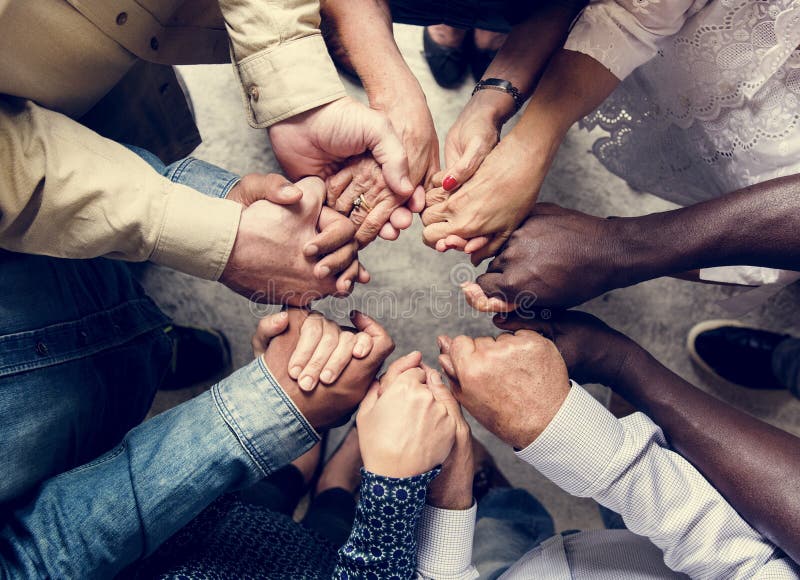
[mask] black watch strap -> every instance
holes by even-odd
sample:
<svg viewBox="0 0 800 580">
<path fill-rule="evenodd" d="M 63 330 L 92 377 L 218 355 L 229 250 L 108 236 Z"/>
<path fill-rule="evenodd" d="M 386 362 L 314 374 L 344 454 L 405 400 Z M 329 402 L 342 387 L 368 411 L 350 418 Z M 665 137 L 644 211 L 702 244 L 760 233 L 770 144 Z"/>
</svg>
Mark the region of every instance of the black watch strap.
<svg viewBox="0 0 800 580">
<path fill-rule="evenodd" d="M 479 91 L 485 89 L 494 90 L 507 93 L 514 99 L 515 106 L 514 113 L 518 112 L 522 106 L 523 102 L 521 92 L 510 82 L 504 79 L 492 78 L 481 80 L 475 85 L 472 94 L 473 95 Z"/>
</svg>

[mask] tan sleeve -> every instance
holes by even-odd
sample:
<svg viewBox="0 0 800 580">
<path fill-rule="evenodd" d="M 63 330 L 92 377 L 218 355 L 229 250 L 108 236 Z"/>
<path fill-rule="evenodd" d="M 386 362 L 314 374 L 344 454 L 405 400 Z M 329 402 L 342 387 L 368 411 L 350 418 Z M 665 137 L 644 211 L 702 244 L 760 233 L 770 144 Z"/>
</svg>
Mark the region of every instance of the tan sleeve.
<svg viewBox="0 0 800 580">
<path fill-rule="evenodd" d="M 320 30 L 319 2 L 315 0 L 219 0 L 231 42 L 232 61 L 242 86 L 245 106 L 249 122 L 253 127 L 262 128 L 344 96 L 345 90 L 326 48 Z"/>
<path fill-rule="evenodd" d="M 241 206 L 233 201 L 209 197 L 183 185 L 175 184 L 160 175 L 138 156 L 119 144 L 104 138 L 65 116 L 37 106 L 29 101 L 0 98 L 0 248 L 12 251 L 68 258 L 92 258 L 102 256 L 130 261 L 153 261 L 205 279 L 218 279 L 227 262 L 238 228 Z"/>
</svg>

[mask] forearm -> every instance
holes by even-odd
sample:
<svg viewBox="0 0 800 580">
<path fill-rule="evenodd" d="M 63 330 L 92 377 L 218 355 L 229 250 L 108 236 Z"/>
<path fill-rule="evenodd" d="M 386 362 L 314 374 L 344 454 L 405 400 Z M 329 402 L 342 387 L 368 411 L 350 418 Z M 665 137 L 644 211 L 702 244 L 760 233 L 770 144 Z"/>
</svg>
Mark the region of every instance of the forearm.
<svg viewBox="0 0 800 580">
<path fill-rule="evenodd" d="M 740 411 L 692 386 L 658 362 L 645 350 L 635 346 L 626 360 L 613 387 L 621 395 L 653 419 L 664 431 L 672 446 L 698 468 L 746 520 L 795 560 L 800 562 L 800 498 L 796 491 L 800 485 L 800 439 Z"/>
<path fill-rule="evenodd" d="M 482 78 L 498 78 L 506 80 L 519 89 L 523 102 L 531 96 L 551 57 L 563 44 L 571 23 L 578 11 L 577 6 L 565 5 L 556 2 L 540 3 L 535 12 L 528 19 L 514 27 L 484 74 Z M 514 114 L 514 101 L 507 95 L 490 90 L 477 92 L 473 98 L 482 100 L 481 107 L 492 109 L 500 126 Z"/>
<path fill-rule="evenodd" d="M 77 259 L 103 256 L 132 261 L 150 260 L 203 278 L 216 279 L 225 267 L 238 229 L 241 206 L 231 201 L 209 198 L 185 186 L 173 183 L 159 175 L 144 161 L 120 144 L 107 140 L 63 115 L 41 108 L 30 102 L 0 98 L 0 164 L 5 168 L 0 177 L 0 247 L 13 251 Z"/>
<path fill-rule="evenodd" d="M 392 478 L 374 474 L 362 468 L 362 481 L 354 526 L 348 541 L 338 552 L 337 564 L 333 577 L 338 578 L 346 577 L 354 580 L 379 576 L 383 578 L 384 570 L 391 570 L 392 574 L 402 578 L 412 578 L 416 568 L 416 554 L 417 550 L 416 529 L 419 518 L 425 504 L 425 491 L 429 483 L 439 473 L 437 469 L 409 478 Z"/>
<path fill-rule="evenodd" d="M 253 362 L 200 396 L 146 422 L 129 432 L 119 447 L 92 462 L 45 482 L 30 504 L 11 514 L 0 532 L 0 576 L 12 578 L 111 578 L 131 562 L 147 555 L 223 493 L 254 483 L 298 456 L 319 439 L 307 423 L 289 405 L 278 384 L 268 379 L 259 362 Z"/>
<path fill-rule="evenodd" d="M 624 243 L 628 270 L 634 282 L 706 267 L 733 265 L 745 265 L 800 270 L 800 244 L 797 240 L 800 230 L 800 174 L 775 179 L 745 188 L 719 198 L 681 209 L 634 218 L 625 218 L 619 222 L 620 236 Z"/>
<path fill-rule="evenodd" d="M 601 504 L 621 514 L 629 530 L 639 535 L 647 537 L 664 552 L 664 561 L 672 570 L 687 574 L 694 578 L 727 578 L 754 577 L 766 570 L 786 570 L 789 565 L 778 550 L 748 525 L 708 482 L 681 456 L 668 448 L 661 430 L 647 417 L 639 413 L 617 420 L 582 388 L 574 384 L 566 401 L 543 433 L 519 455 L 567 492 L 580 497 L 591 497 Z"/>
<path fill-rule="evenodd" d="M 566 133 L 575 122 L 596 108 L 612 92 L 619 82 L 607 68 L 592 58 L 584 54 L 561 49 L 554 55 L 536 88 L 522 118 L 505 139 L 512 141 L 524 151 L 530 164 L 539 168 L 542 174 L 546 174 Z"/>
<path fill-rule="evenodd" d="M 333 29 L 329 42 L 344 60 L 348 60 L 362 82 L 372 107 L 383 110 L 387 108 L 395 98 L 407 99 L 411 96 L 425 99 L 421 87 L 402 56 L 393 36 L 392 19 L 388 1 L 380 0 L 324 0 L 322 8 L 326 21 L 330 21 Z"/>
</svg>

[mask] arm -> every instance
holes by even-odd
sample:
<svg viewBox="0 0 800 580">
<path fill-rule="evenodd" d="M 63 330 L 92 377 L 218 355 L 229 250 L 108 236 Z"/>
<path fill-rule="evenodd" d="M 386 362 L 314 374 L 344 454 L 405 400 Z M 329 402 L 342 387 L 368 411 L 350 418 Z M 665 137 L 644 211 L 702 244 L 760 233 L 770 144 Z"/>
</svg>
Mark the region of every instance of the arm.
<svg viewBox="0 0 800 580">
<path fill-rule="evenodd" d="M 4 168 L 0 180 L 0 247 L 7 250 L 69 258 L 89 258 L 102 256 L 133 261 L 149 260 L 207 279 L 218 279 L 228 260 L 238 228 L 241 206 L 233 201 L 207 197 L 185 186 L 173 183 L 154 172 L 146 162 L 124 147 L 106 139 L 62 115 L 39 107 L 28 101 L 0 97 L 0 163 Z"/>
<path fill-rule="evenodd" d="M 487 311 L 511 311 L 533 293 L 539 298 L 535 304 L 544 306 L 571 307 L 616 288 L 626 287 L 646 280 L 714 266 L 745 265 L 800 270 L 800 247 L 797 243 L 797 234 L 800 230 L 800 175 L 792 175 L 757 184 L 715 199 L 676 210 L 629 218 L 604 219 L 548 204 L 539 204 L 511 238 L 508 244 L 477 281 L 481 288 L 472 287 L 467 297 L 476 308 Z"/>
<path fill-rule="evenodd" d="M 426 243 L 433 245 L 450 234 L 465 239 L 486 237 L 486 241 L 478 245 L 458 246 L 473 254 L 473 262 L 478 262 L 496 252 L 530 211 L 538 198 L 540 188 L 566 132 L 576 121 L 596 108 L 632 70 L 654 56 L 658 42 L 680 29 L 697 0 L 679 0 L 654 4 L 640 11 L 631 0 L 597 0 L 584 10 L 570 34 L 564 47 L 552 57 L 520 121 L 487 157 L 480 168 L 456 195 L 427 209 L 424 218 Z M 506 191 L 508 198 L 497 204 L 497 191 Z M 484 191 L 491 192 L 493 204 L 486 203 Z"/>
<path fill-rule="evenodd" d="M 0 575 L 4 578 L 112 578 L 128 564 L 153 552 L 160 544 L 222 494 L 256 482 L 309 449 L 319 437 L 258 359 L 213 387 L 209 391 L 133 429 L 117 448 L 88 464 L 46 481 L 29 504 L 9 515 L 0 532 Z"/>
<path fill-rule="evenodd" d="M 518 455 L 567 492 L 580 497 L 590 497 L 622 515 L 628 529 L 637 534 L 647 537 L 664 552 L 664 562 L 672 569 L 695 578 L 740 578 L 779 573 L 796 578 L 793 565 L 779 550 L 749 526 L 706 480 L 682 457 L 669 449 L 659 428 L 644 415 L 636 414 L 621 420 L 616 419 L 598 402 L 578 385 L 573 385 L 566 400 L 546 429 Z"/>
<path fill-rule="evenodd" d="M 285 0 L 281 2 L 258 2 L 251 0 L 219 0 L 230 40 L 234 68 L 241 83 L 248 120 L 253 127 L 262 128 L 346 96 L 344 88 L 328 55 L 319 28 L 319 2 L 315 0 Z"/>
<path fill-rule="evenodd" d="M 404 478 L 394 478 L 377 475 L 362 468 L 362 480 L 354 527 L 348 540 L 337 554 L 337 565 L 332 577 L 354 579 L 369 578 L 376 573 L 380 576 L 389 570 L 400 578 L 412 578 L 415 570 L 417 545 L 416 532 L 418 520 L 425 504 L 425 495 L 428 484 L 437 474 L 438 470 L 429 471 L 420 475 Z"/>
<path fill-rule="evenodd" d="M 796 491 L 800 485 L 800 439 L 732 407 L 696 388 L 662 365 L 636 344 L 613 385 L 617 392 L 656 421 L 666 433 L 672 446 L 692 463 L 749 522 L 796 561 L 800 561 L 800 499 Z M 769 490 L 769 501 L 764 501 L 765 490 Z"/>
<path fill-rule="evenodd" d="M 800 562 L 800 502 L 795 491 L 800 483 L 800 439 L 742 412 L 698 389 L 664 367 L 636 343 L 589 314 L 577 311 L 558 313 L 548 321 L 514 318 L 495 322 L 501 329 L 513 331 L 524 328 L 540 332 L 555 342 L 573 377 L 581 382 L 607 384 L 654 420 L 664 431 L 671 445 L 692 463 L 707 478 L 747 521 L 796 560 Z M 763 490 L 769 490 L 770 500 L 765 502 Z"/>
</svg>

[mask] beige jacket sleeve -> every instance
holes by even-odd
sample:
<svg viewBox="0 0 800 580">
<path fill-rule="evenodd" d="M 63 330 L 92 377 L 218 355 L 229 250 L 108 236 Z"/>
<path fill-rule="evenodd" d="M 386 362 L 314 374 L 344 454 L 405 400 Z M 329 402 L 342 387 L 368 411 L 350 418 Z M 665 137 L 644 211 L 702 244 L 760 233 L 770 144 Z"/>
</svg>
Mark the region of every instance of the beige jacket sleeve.
<svg viewBox="0 0 800 580">
<path fill-rule="evenodd" d="M 65 116 L 37 106 L 29 101 L 0 97 L 0 248 L 12 251 L 68 258 L 90 258 L 102 256 L 131 261 L 152 261 L 206 279 L 218 280 L 227 262 L 238 228 L 241 206 L 233 201 L 208 197 L 188 187 L 173 183 L 156 172 L 143 160 L 123 146 L 102 137 Z"/>
<path fill-rule="evenodd" d="M 231 42 L 232 60 L 241 83 L 249 122 L 253 127 L 263 128 L 346 95 L 345 90 L 326 48 L 320 30 L 319 2 L 315 0 L 219 0 Z"/>
</svg>

